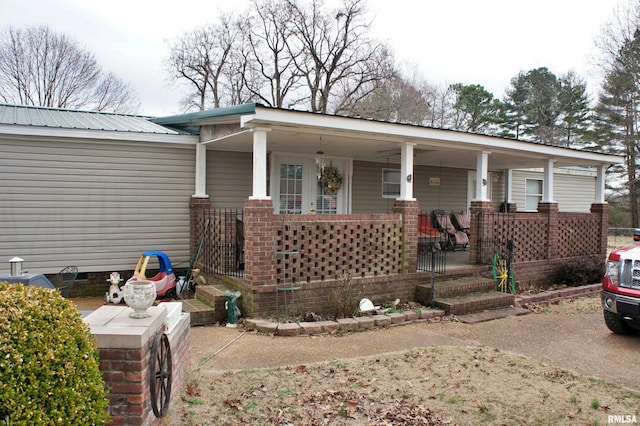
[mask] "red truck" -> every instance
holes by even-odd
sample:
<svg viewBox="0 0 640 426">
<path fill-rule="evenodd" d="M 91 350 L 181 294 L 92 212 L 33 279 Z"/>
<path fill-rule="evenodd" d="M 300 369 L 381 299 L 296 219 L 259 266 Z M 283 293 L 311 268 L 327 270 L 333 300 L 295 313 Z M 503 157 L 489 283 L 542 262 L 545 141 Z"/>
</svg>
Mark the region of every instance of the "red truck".
<svg viewBox="0 0 640 426">
<path fill-rule="evenodd" d="M 613 333 L 626 335 L 637 333 L 640 328 L 640 229 L 635 229 L 633 238 L 636 244 L 620 248 L 611 252 L 607 260 L 605 275 L 602 284 L 601 299 L 604 312 L 604 319 L 607 326 Z"/>
</svg>

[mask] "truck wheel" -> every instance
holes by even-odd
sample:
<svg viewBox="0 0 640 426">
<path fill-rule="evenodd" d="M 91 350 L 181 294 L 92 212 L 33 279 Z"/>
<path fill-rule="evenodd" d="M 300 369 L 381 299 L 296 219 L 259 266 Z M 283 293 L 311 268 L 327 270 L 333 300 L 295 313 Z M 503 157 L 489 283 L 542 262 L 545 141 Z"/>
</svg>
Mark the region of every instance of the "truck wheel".
<svg viewBox="0 0 640 426">
<path fill-rule="evenodd" d="M 634 333 L 634 331 L 621 317 L 614 313 L 604 310 L 604 319 L 606 324 L 610 331 L 616 334 L 625 335 L 629 335 Z"/>
</svg>

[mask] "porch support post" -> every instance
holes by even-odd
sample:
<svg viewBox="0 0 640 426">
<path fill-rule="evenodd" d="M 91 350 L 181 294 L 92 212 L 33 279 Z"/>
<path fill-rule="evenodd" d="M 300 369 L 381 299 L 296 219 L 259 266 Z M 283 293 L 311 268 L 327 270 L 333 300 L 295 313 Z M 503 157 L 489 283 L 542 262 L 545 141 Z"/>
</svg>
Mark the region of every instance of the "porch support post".
<svg viewBox="0 0 640 426">
<path fill-rule="evenodd" d="M 506 169 L 504 173 L 505 173 L 505 201 L 507 205 L 512 203 L 512 190 L 513 174 L 513 170 L 511 169 Z"/>
<path fill-rule="evenodd" d="M 267 128 L 252 128 L 253 136 L 253 186 L 251 199 L 258 200 L 268 200 L 271 198 L 267 196 L 267 132 L 271 130 Z"/>
<path fill-rule="evenodd" d="M 199 141 L 196 145 L 196 153 L 195 176 L 195 192 L 193 197 L 204 198 L 209 197 L 206 193 L 206 146 Z"/>
<path fill-rule="evenodd" d="M 606 204 L 605 197 L 605 176 L 607 167 L 603 165 L 597 166 L 596 188 L 596 192 L 595 203 L 600 204 Z"/>
<path fill-rule="evenodd" d="M 513 169 L 504 169 L 504 183 L 505 199 L 504 203 L 501 208 L 501 211 L 508 212 L 516 212 L 516 205 L 512 202 L 513 190 Z"/>
<path fill-rule="evenodd" d="M 401 274 L 415 273 L 417 269 L 418 230 L 418 224 L 419 206 L 417 200 L 395 200 L 393 208 L 393 212 L 402 216 L 403 233 L 402 246 Z"/>
<path fill-rule="evenodd" d="M 490 152 L 486 151 L 482 151 L 477 153 L 476 180 L 476 188 L 475 199 L 472 201 L 489 201 L 487 196 L 488 178 L 488 157 Z"/>
<path fill-rule="evenodd" d="M 400 196 L 399 200 L 408 201 L 414 200 L 413 195 L 413 179 L 414 181 L 413 159 L 414 143 L 403 143 L 401 146 L 401 179 Z"/>
<path fill-rule="evenodd" d="M 553 192 L 554 188 L 553 176 L 554 160 L 547 160 L 544 167 L 543 193 L 542 198 L 542 203 L 554 203 L 554 196 Z"/>
</svg>

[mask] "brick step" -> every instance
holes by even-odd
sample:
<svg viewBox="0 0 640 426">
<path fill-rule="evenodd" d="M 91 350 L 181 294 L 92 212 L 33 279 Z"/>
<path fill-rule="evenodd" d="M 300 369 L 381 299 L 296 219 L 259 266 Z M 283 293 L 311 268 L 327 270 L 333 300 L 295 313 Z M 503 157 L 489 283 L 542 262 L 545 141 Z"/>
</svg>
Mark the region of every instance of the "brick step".
<svg viewBox="0 0 640 426">
<path fill-rule="evenodd" d="M 462 315 L 494 309 L 501 309 L 515 305 L 515 295 L 493 291 L 483 291 L 448 297 L 436 298 L 435 305 L 444 310 L 447 314 L 456 315 Z"/>
<path fill-rule="evenodd" d="M 469 277 L 445 280 L 436 280 L 434 288 L 435 290 L 435 298 L 452 297 L 469 293 L 488 291 L 495 290 L 496 286 L 495 281 L 491 279 L 479 276 Z M 417 301 L 423 304 L 429 304 L 431 300 L 431 282 L 416 285 L 416 293 L 415 297 Z"/>
<path fill-rule="evenodd" d="M 185 299 L 181 301 L 183 305 L 182 306 L 183 312 L 187 312 L 190 313 L 190 322 L 191 326 L 198 326 L 211 325 L 216 323 L 214 308 L 196 299 Z"/>
<path fill-rule="evenodd" d="M 227 312 L 225 308 L 225 303 L 227 300 L 224 294 L 226 290 L 224 287 L 214 285 L 196 286 L 195 298 L 183 300 L 183 311 L 192 313 L 191 320 L 191 325 L 210 325 L 227 319 Z"/>
</svg>

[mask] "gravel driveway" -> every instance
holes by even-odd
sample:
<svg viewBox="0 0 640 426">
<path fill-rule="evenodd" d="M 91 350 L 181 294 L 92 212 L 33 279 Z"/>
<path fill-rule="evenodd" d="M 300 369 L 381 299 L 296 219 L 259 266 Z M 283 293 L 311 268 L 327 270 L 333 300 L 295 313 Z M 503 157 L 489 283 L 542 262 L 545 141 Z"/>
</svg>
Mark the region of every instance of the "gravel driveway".
<svg viewBox="0 0 640 426">
<path fill-rule="evenodd" d="M 640 336 L 618 336 L 611 333 L 604 324 L 599 299 L 595 297 L 584 297 L 543 308 L 536 313 L 475 324 L 466 324 L 453 321 L 441 323 L 416 323 L 377 330 L 350 333 L 345 335 L 290 337 L 269 336 L 222 327 L 198 327 L 191 330 L 192 349 L 191 358 L 194 369 L 217 371 L 281 366 L 357 357 L 429 346 L 483 346 L 518 353 L 560 368 L 622 385 L 632 389 L 640 389 L 640 365 L 637 360 L 640 349 Z"/>
</svg>

